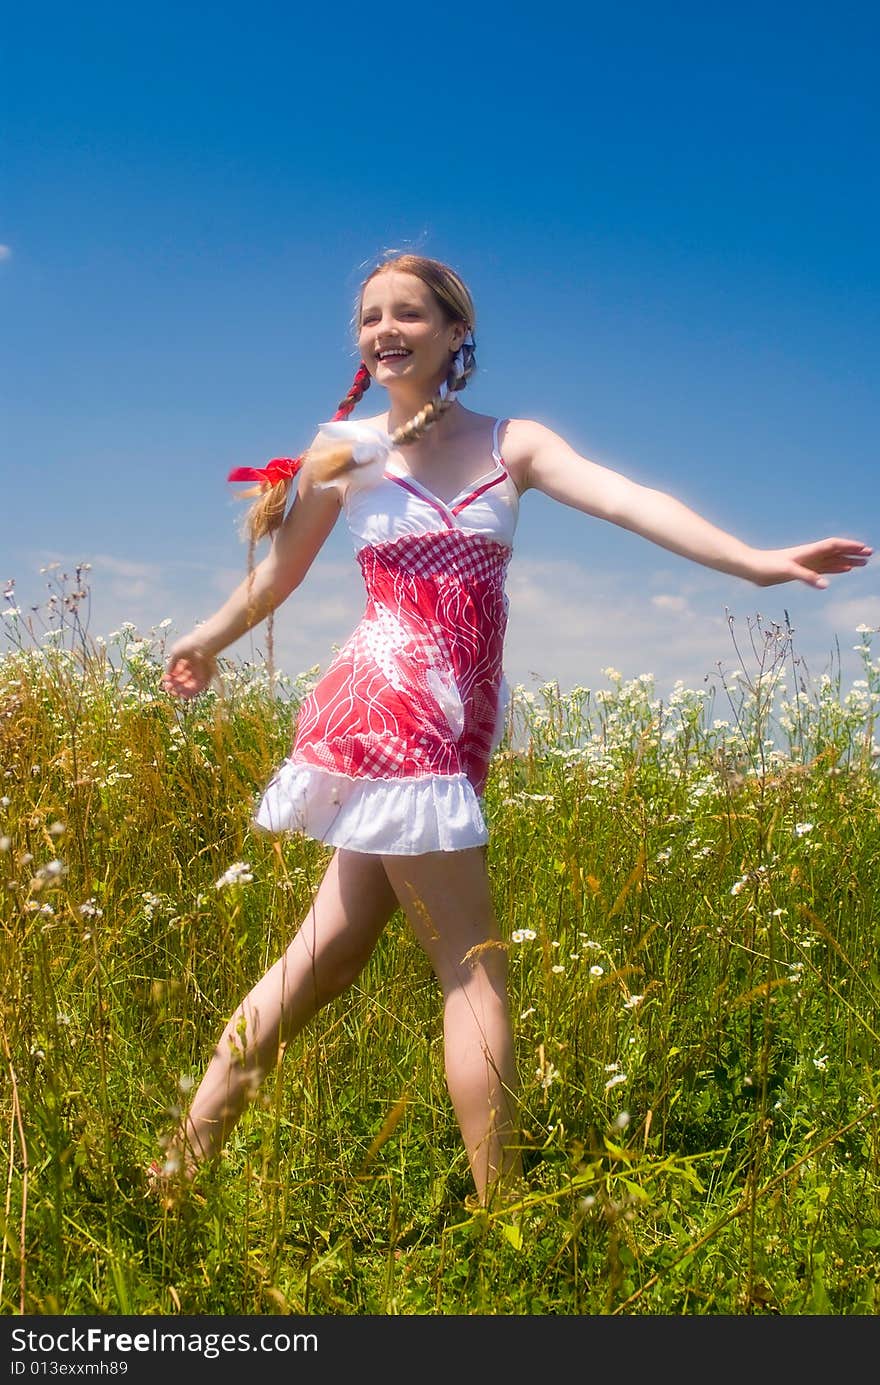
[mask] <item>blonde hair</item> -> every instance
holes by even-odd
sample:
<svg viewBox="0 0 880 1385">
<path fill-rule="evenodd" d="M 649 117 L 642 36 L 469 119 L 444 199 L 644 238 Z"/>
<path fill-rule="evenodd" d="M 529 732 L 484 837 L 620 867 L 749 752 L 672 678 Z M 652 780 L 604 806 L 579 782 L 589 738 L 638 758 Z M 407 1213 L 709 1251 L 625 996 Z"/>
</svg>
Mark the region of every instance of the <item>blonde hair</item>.
<svg viewBox="0 0 880 1385">
<path fill-rule="evenodd" d="M 393 446 L 402 447 L 416 441 L 449 409 L 476 370 L 474 341 L 475 311 L 471 295 L 463 280 L 451 267 L 438 260 L 410 253 L 390 252 L 362 281 L 356 298 L 352 324 L 355 340 L 359 336 L 364 292 L 368 284 L 379 275 L 394 271 L 413 275 L 428 287 L 449 323 L 461 322 L 468 332 L 461 350 L 450 360 L 448 373 L 437 392 L 419 411 L 390 435 Z M 239 499 L 257 497 L 243 518 L 242 533 L 248 543 L 248 573 L 252 578 L 255 547 L 263 538 L 272 536 L 282 523 L 294 478 L 308 453 L 294 459 L 277 459 L 269 464 L 257 486 L 240 493 Z M 347 444 L 313 454 L 322 480 L 332 480 L 342 475 L 353 466 L 352 446 Z M 334 421 L 348 417 L 369 387 L 371 378 L 364 363 L 360 362 L 352 385 L 333 416 Z M 273 621 L 271 612 L 268 618 L 269 655 L 272 663 Z"/>
<path fill-rule="evenodd" d="M 472 332 L 475 325 L 475 310 L 471 295 L 464 282 L 452 268 L 438 260 L 409 253 L 389 255 L 371 271 L 362 282 L 357 296 L 353 324 L 355 336 L 359 333 L 364 293 L 368 284 L 375 278 L 385 273 L 392 272 L 408 273 L 421 280 L 432 292 L 438 304 L 450 322 L 463 322 Z"/>
<path fill-rule="evenodd" d="M 460 352 L 451 358 L 447 375 L 436 393 L 417 414 L 393 431 L 389 437 L 395 447 L 407 446 L 421 437 L 455 402 L 455 394 L 464 389 L 475 370 L 475 344 L 473 340 L 475 317 L 474 305 L 469 291 L 459 275 L 450 267 L 437 260 L 409 253 L 391 255 L 372 270 L 362 282 L 356 301 L 352 324 L 355 334 L 359 333 L 364 292 L 371 281 L 380 275 L 394 271 L 414 275 L 429 288 L 442 312 L 450 323 L 459 322 L 466 328 L 467 335 Z M 331 480 L 347 471 L 353 465 L 351 445 L 321 451 L 319 470 L 322 480 Z"/>
</svg>

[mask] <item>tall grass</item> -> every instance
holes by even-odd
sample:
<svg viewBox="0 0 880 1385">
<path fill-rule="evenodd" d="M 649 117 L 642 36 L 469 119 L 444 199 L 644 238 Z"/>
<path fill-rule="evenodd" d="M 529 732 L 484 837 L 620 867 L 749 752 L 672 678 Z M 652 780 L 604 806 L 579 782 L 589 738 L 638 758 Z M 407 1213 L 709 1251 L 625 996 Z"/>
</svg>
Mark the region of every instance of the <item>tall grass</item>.
<svg viewBox="0 0 880 1385">
<path fill-rule="evenodd" d="M 627 682 L 609 668 L 602 689 L 515 689 L 508 738 L 495 757 L 486 797 L 496 907 L 510 953 L 527 1189 L 519 1203 L 492 1213 L 467 1212 L 468 1169 L 443 1079 L 440 997 L 425 958 L 396 914 L 359 983 L 298 1038 L 233 1133 L 223 1157 L 176 1207 L 149 1199 L 143 1172 L 188 1098 L 228 1013 L 281 950 L 307 909 L 330 852 L 300 837 L 277 841 L 251 831 L 255 799 L 289 746 L 297 705 L 317 670 L 292 680 L 244 662 L 221 663 L 223 686 L 186 705 L 159 691 L 165 632 L 124 626 L 104 641 L 87 636 L 88 571 L 52 575 L 50 603 L 27 620 L 7 592 L 13 646 L 0 662 L 0 875 L 2 879 L 2 1232 L 0 1310 L 7 1314 L 874 1314 L 880 1304 L 880 1200 L 878 973 L 880 818 L 875 730 L 880 678 L 869 631 L 859 630 L 865 675 L 845 697 L 835 677 L 807 678 L 789 630 L 754 621 L 731 633 L 739 667 L 659 700 L 649 675 Z"/>
</svg>

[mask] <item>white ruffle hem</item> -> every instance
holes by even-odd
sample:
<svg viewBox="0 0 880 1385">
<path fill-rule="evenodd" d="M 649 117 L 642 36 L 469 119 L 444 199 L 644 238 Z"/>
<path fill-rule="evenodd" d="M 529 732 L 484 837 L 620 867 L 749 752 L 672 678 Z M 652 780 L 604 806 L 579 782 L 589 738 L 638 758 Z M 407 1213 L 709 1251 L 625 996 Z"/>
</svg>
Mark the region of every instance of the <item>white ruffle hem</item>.
<svg viewBox="0 0 880 1385">
<path fill-rule="evenodd" d="M 358 779 L 314 767 L 295 764 L 286 760 L 267 786 L 253 820 L 256 826 L 270 833 L 300 832 L 332 846 L 372 854 L 415 855 L 433 851 L 454 851 L 485 844 L 489 834 L 476 792 L 465 774 L 440 776 L 434 774 L 402 779 Z"/>
</svg>

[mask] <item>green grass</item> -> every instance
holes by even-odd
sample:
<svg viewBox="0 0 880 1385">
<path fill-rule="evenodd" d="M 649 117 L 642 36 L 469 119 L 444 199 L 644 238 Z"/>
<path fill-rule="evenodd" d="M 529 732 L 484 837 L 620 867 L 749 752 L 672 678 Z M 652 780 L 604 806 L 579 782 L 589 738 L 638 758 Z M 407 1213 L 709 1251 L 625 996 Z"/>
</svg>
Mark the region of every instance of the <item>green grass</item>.
<svg viewBox="0 0 880 1385">
<path fill-rule="evenodd" d="M 315 671 L 293 682 L 246 663 L 223 664 L 224 690 L 183 705 L 159 691 L 164 632 L 123 628 L 104 643 L 85 636 L 83 571 L 57 581 L 40 629 L 7 615 L 17 645 L 0 660 L 2 968 L 0 1311 L 6 1314 L 875 1314 L 880 1306 L 880 1194 L 878 984 L 880 818 L 875 731 L 880 669 L 863 634 L 864 680 L 845 696 L 832 676 L 808 680 L 787 631 L 753 622 L 737 675 L 658 701 L 649 675 L 626 684 L 610 669 L 603 689 L 515 691 L 508 739 L 494 759 L 486 800 L 496 907 L 510 954 L 527 1190 L 516 1206 L 473 1216 L 464 1207 L 470 1176 L 443 1078 L 440 996 L 424 956 L 396 914 L 359 983 L 296 1040 L 234 1132 L 217 1168 L 203 1170 L 181 1206 L 164 1209 L 145 1195 L 144 1171 L 199 1076 L 226 1016 L 290 939 L 330 853 L 300 837 L 276 843 L 250 829 L 254 801 L 289 746 L 297 704 Z M 215 882 L 238 860 L 253 878 L 221 889 Z"/>
</svg>

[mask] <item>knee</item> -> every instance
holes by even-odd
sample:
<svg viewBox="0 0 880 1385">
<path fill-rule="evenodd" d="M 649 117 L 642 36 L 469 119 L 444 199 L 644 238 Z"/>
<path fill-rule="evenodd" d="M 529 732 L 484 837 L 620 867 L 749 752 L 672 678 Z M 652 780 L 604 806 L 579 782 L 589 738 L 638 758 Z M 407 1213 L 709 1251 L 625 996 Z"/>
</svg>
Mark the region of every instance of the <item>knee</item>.
<svg viewBox="0 0 880 1385">
<path fill-rule="evenodd" d="M 503 941 L 489 940 L 467 954 L 456 966 L 451 968 L 446 975 L 440 974 L 439 979 L 445 992 L 455 991 L 493 993 L 501 1002 L 506 1003 L 508 970 L 507 947 Z"/>
</svg>

